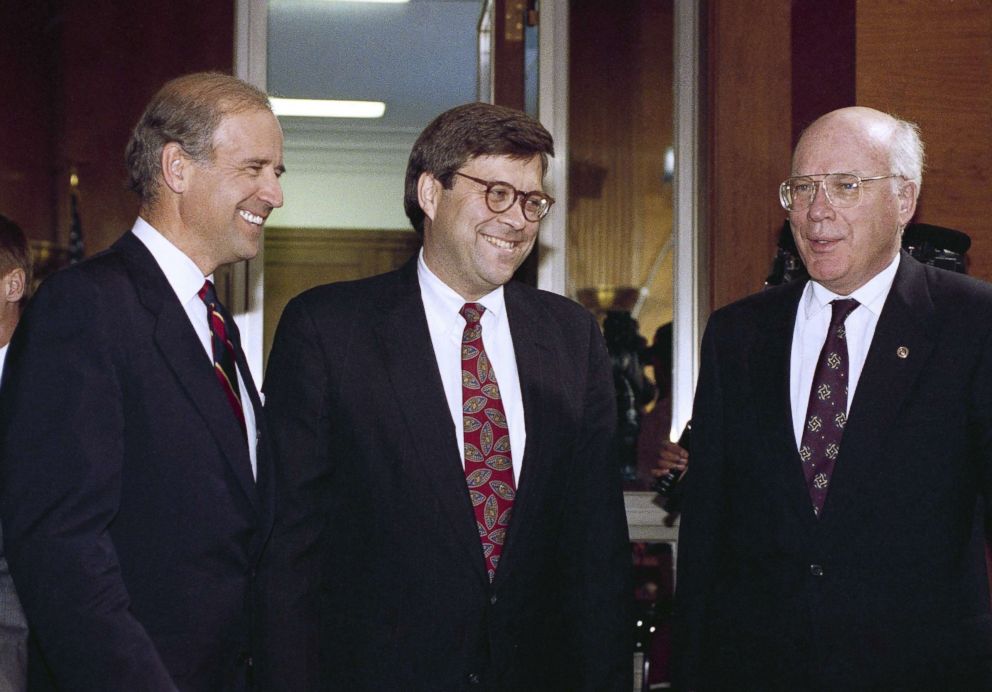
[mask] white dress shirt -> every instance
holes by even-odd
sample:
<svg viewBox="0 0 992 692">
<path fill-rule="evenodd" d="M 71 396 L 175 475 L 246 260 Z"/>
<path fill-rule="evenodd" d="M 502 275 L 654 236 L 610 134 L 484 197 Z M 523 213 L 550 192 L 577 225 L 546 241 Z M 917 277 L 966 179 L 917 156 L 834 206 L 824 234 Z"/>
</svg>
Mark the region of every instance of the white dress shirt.
<svg viewBox="0 0 992 692">
<path fill-rule="evenodd" d="M 3 369 L 4 364 L 9 345 L 9 341 L 8 343 L 1 347 L 0 348 L 0 377 L 2 377 Z"/>
<path fill-rule="evenodd" d="M 146 221 L 138 217 L 131 231 L 149 250 L 169 282 L 200 340 L 209 363 L 213 365 L 212 344 L 206 307 L 198 294 L 206 279 L 213 281 L 213 274 L 205 277 L 193 261 Z M 245 375 L 238 366 L 238 382 L 245 419 L 248 446 L 253 475 L 256 475 L 257 457 L 256 416 L 245 383 Z"/>
<path fill-rule="evenodd" d="M 418 262 L 418 279 L 432 343 L 454 427 L 463 466 L 464 462 L 464 433 L 462 409 L 461 342 L 466 321 L 460 314 L 461 308 L 467 301 L 444 283 L 427 267 L 421 249 Z M 526 438 L 522 397 L 514 350 L 504 302 L 504 292 L 502 286 L 476 301 L 486 308 L 481 320 L 483 344 L 496 376 L 509 429 L 511 452 L 515 481 L 519 481 Z"/>
<path fill-rule="evenodd" d="M 855 298 L 860 304 L 847 318 L 845 322 L 848 357 L 848 389 L 847 410 L 849 410 L 881 312 L 894 280 L 900 259 L 898 252 L 888 266 L 849 296 L 841 296 L 830 291 L 820 284 L 813 281 L 807 283 L 797 311 L 792 344 L 790 374 L 790 387 L 793 424 L 797 447 L 801 446 L 801 442 L 815 368 L 827 334 L 832 314 L 831 300 L 847 298 Z"/>
</svg>

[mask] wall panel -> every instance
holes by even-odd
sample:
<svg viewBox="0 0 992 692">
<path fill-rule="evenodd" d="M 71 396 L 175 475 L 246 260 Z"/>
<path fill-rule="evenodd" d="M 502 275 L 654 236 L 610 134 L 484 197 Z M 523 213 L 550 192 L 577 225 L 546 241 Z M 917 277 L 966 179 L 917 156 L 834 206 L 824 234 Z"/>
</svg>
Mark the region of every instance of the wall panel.
<svg viewBox="0 0 992 692">
<path fill-rule="evenodd" d="M 55 236 L 52 165 L 55 142 L 54 121 L 57 51 L 61 28 L 53 20 L 52 2 L 33 0 L 4 0 L 0 5 L 0 73 L 3 77 L 6 92 L 0 118 L 0 212 L 18 222 L 31 239 L 38 240 L 52 240 Z"/>
<path fill-rule="evenodd" d="M 785 215 L 777 200 L 777 187 L 788 171 L 791 149 L 790 3 L 786 0 L 762 0 L 754 2 L 713 2 L 709 4 L 708 67 L 708 143 L 709 153 L 708 198 L 700 201 L 707 206 L 711 242 L 710 253 L 711 302 L 714 309 L 759 290 L 770 269 L 777 238 Z"/>
<path fill-rule="evenodd" d="M 399 267 L 419 249 L 421 243 L 419 235 L 412 231 L 292 228 L 273 228 L 265 230 L 264 270 L 265 274 L 264 333 L 264 355 L 266 362 L 279 318 L 288 301 L 305 290 L 321 284 L 358 279 L 386 272 Z"/>
<path fill-rule="evenodd" d="M 66 0 L 11 0 L 0 3 L 0 27 L 4 27 L 0 48 L 0 67 L 11 95 L 0 114 L 0 210 L 19 220 L 35 239 L 67 244 L 69 227 L 69 172 L 74 169 L 79 173 L 80 213 L 88 255 L 107 247 L 132 224 L 138 200 L 125 189 L 123 154 L 130 131 L 148 99 L 167 79 L 198 70 L 231 71 L 233 63 L 234 1 L 202 2 L 195 0 L 149 0 L 139 3 L 116 0 L 93 0 L 83 3 Z"/>
<path fill-rule="evenodd" d="M 857 11 L 857 103 L 894 113 L 919 124 L 927 152 L 927 166 L 916 220 L 959 229 L 972 236 L 969 273 L 992 281 L 992 3 L 988 0 L 892 0 L 885 2 L 859 0 Z"/>
<path fill-rule="evenodd" d="M 671 319 L 672 299 L 671 254 L 665 251 L 673 229 L 672 182 L 664 176 L 665 150 L 673 144 L 673 3 L 669 0 L 640 0 L 621 4 L 573 2 L 570 11 L 569 175 L 568 240 L 569 293 L 600 287 L 648 288 L 648 292 L 638 314 L 642 334 L 650 338 L 657 326 Z"/>
</svg>

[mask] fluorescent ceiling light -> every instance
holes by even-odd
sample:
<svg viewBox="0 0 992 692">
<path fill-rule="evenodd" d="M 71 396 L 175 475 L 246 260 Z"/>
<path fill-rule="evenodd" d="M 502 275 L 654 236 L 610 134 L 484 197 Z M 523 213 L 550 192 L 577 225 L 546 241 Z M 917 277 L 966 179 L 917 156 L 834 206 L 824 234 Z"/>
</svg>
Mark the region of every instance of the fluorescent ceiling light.
<svg viewBox="0 0 992 692">
<path fill-rule="evenodd" d="M 353 2 L 351 3 L 359 2 L 378 3 L 401 4 L 408 3 L 410 0 L 333 0 L 331 1 L 344 2 Z"/>
<path fill-rule="evenodd" d="M 384 102 L 376 101 L 358 101 L 274 98 L 270 98 L 274 113 L 279 116 L 346 118 L 379 118 L 383 116 L 386 107 Z"/>
</svg>

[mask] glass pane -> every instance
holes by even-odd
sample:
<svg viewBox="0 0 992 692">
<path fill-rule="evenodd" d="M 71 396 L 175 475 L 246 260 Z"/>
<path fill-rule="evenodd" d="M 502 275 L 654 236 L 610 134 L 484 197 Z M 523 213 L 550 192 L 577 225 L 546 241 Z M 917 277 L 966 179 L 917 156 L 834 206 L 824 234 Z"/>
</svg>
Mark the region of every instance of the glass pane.
<svg viewBox="0 0 992 692">
<path fill-rule="evenodd" d="M 621 440 L 616 455 L 631 489 L 647 488 L 650 454 L 637 461 L 637 443 L 655 445 L 669 436 L 671 409 L 671 346 L 660 350 L 657 372 L 645 347 L 650 344 L 658 327 L 672 320 L 673 138 L 673 0 L 637 0 L 625 3 L 570 3 L 569 112 L 570 188 L 567 255 L 570 292 L 601 315 L 614 358 Z M 645 440 L 643 433 L 649 433 L 656 439 Z M 658 384 L 656 395 L 650 379 Z"/>
</svg>

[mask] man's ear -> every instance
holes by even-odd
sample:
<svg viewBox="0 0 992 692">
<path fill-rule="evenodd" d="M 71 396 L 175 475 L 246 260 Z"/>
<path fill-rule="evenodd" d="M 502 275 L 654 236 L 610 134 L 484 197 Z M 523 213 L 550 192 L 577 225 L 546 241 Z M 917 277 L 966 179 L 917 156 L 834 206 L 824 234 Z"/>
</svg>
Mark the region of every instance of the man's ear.
<svg viewBox="0 0 992 692">
<path fill-rule="evenodd" d="M 163 183 L 171 190 L 176 193 L 183 193 L 187 188 L 192 160 L 177 142 L 169 142 L 163 146 L 161 157 L 161 171 Z"/>
<path fill-rule="evenodd" d="M 17 303 L 23 298 L 26 288 L 26 274 L 24 270 L 18 267 L 8 272 L 2 279 L 3 301 L 10 303 Z"/>
<path fill-rule="evenodd" d="M 910 220 L 915 212 L 917 199 L 917 186 L 915 182 L 909 181 L 904 181 L 900 186 L 897 194 L 897 198 L 899 206 L 899 219 L 902 226 L 905 226 Z"/>
<path fill-rule="evenodd" d="M 418 201 L 421 208 L 427 218 L 433 221 L 436 215 L 437 208 L 443 187 L 440 181 L 435 178 L 430 172 L 421 173 L 417 183 Z"/>
</svg>

